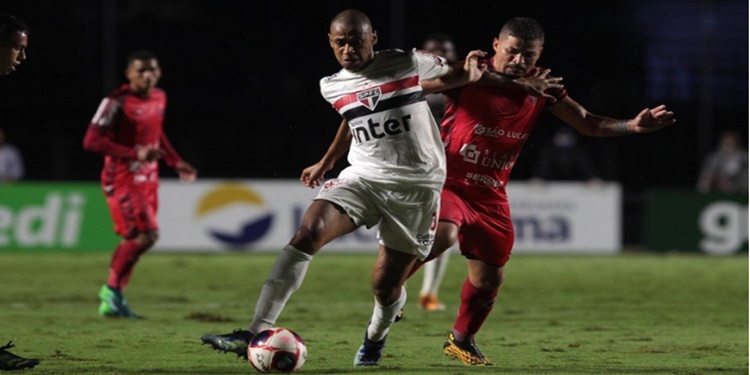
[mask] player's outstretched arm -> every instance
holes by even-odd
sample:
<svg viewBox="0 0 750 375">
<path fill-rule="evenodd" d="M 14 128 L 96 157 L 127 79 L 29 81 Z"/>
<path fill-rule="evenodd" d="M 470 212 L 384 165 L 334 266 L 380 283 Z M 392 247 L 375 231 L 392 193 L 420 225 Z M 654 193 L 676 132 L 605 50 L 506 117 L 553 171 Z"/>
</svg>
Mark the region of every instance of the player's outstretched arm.
<svg viewBox="0 0 750 375">
<path fill-rule="evenodd" d="M 320 161 L 304 169 L 301 175 L 300 180 L 304 186 L 312 188 L 319 186 L 325 173 L 333 168 L 337 160 L 347 152 L 351 143 L 352 136 L 349 127 L 348 122 L 343 118 L 335 137 L 328 149 L 326 153 Z"/>
<path fill-rule="evenodd" d="M 558 103 L 549 108 L 554 115 L 573 127 L 581 134 L 597 137 L 606 137 L 653 132 L 675 123 L 674 113 L 667 109 L 666 105 L 660 105 L 656 107 L 644 109 L 632 119 L 616 119 L 590 113 L 582 106 L 569 97 L 566 97 Z"/>
<path fill-rule="evenodd" d="M 479 63 L 479 58 L 484 57 L 486 52 L 479 50 L 473 50 L 467 54 L 466 60 L 462 61 L 450 63 L 451 69 L 444 76 L 431 80 L 426 80 L 420 81 L 425 94 L 437 93 L 478 81 L 480 80 L 487 69 L 486 64 Z"/>
</svg>

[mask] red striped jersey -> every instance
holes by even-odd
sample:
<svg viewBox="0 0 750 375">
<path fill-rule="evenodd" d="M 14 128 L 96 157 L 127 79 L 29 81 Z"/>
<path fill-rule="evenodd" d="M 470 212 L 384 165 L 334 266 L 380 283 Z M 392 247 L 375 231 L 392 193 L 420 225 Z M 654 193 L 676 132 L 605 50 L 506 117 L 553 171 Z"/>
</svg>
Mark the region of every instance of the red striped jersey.
<svg viewBox="0 0 750 375">
<path fill-rule="evenodd" d="M 352 141 L 348 156 L 348 160 L 354 170 L 363 177 L 431 186 L 442 186 L 445 178 L 445 156 L 437 125 L 425 100 L 420 81 L 439 77 L 449 72 L 449 66 L 443 58 L 418 50 L 407 52 L 399 50 L 386 50 L 377 52 L 372 62 L 361 71 L 353 72 L 343 69 L 337 73 L 320 80 L 321 95 L 348 121 L 352 136 Z"/>
</svg>

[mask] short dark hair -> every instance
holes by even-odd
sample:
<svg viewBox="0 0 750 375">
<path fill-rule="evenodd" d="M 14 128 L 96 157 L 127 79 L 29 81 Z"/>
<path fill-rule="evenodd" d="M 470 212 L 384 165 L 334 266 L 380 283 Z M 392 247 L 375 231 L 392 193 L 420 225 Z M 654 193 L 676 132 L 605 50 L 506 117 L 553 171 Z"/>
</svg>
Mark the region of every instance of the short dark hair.
<svg viewBox="0 0 750 375">
<path fill-rule="evenodd" d="M 157 59 L 156 55 L 149 50 L 142 49 L 144 50 L 138 50 L 131 52 L 127 55 L 126 62 L 126 67 L 129 67 L 135 60 L 148 61 L 153 59 Z"/>
<path fill-rule="evenodd" d="M 17 17 L 10 14 L 4 12 L 0 12 L 0 45 L 5 46 L 11 41 L 12 36 L 16 33 L 28 33 L 28 28 L 24 21 Z"/>
<path fill-rule="evenodd" d="M 544 30 L 540 23 L 534 19 L 523 17 L 516 17 L 507 21 L 502 28 L 500 33 L 507 32 L 513 36 L 527 41 L 538 40 L 544 43 Z"/>
</svg>

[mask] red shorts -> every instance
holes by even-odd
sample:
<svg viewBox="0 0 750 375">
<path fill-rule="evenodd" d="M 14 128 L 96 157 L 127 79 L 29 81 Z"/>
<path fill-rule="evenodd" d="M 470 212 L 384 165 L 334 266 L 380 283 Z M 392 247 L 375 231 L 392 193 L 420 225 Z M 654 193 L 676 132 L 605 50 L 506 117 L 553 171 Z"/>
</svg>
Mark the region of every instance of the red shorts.
<svg viewBox="0 0 750 375">
<path fill-rule="evenodd" d="M 503 202 L 481 203 L 470 197 L 465 197 L 447 186 L 442 190 L 441 201 L 441 210 L 439 220 L 454 223 L 459 227 L 458 239 L 461 253 L 467 258 L 479 260 L 488 265 L 499 267 L 504 266 L 510 257 L 514 241 L 514 229 L 507 200 Z"/>
<path fill-rule="evenodd" d="M 158 206 L 158 194 L 157 187 L 153 186 L 141 186 L 135 187 L 131 186 L 115 186 L 109 195 L 105 189 L 105 195 L 113 221 L 115 233 L 125 238 L 134 238 L 139 232 L 154 231 L 158 230 L 157 210 Z"/>
</svg>

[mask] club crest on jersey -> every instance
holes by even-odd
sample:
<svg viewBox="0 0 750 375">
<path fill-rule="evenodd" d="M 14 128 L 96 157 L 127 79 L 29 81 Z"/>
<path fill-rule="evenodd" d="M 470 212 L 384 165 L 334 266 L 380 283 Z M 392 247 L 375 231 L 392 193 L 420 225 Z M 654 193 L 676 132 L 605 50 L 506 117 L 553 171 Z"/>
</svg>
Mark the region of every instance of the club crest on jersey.
<svg viewBox="0 0 750 375">
<path fill-rule="evenodd" d="M 357 93 L 357 100 L 370 110 L 374 110 L 377 105 L 382 94 L 380 87 L 375 87 L 377 88 L 370 89 Z"/>
</svg>

